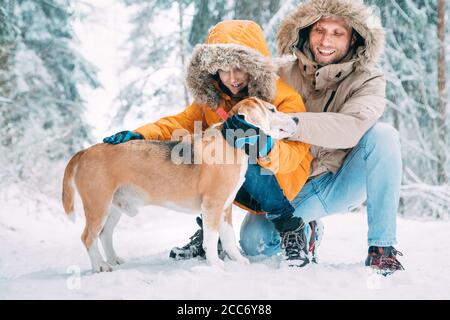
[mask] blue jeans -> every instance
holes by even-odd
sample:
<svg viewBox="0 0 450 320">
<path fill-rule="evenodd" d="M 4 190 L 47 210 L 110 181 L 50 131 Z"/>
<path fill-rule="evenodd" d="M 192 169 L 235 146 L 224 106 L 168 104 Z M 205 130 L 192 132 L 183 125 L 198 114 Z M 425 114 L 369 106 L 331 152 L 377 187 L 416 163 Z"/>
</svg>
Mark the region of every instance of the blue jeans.
<svg viewBox="0 0 450 320">
<path fill-rule="evenodd" d="M 336 174 L 329 172 L 308 181 L 296 197 L 291 202 L 295 209 L 294 215 L 302 217 L 305 223 L 336 213 L 343 213 L 367 200 L 368 232 L 368 246 L 390 246 L 396 244 L 396 218 L 398 206 L 402 173 L 402 166 L 400 146 L 398 132 L 390 125 L 383 123 L 377 123 L 370 129 L 366 133 L 347 156 Z M 269 256 L 280 252 L 280 240 L 278 232 L 274 229 L 273 225 L 266 217 L 248 214 L 242 224 L 240 232 L 240 243 L 242 248 L 247 255 L 254 255 L 263 254 Z"/>
<path fill-rule="evenodd" d="M 249 164 L 245 177 L 245 181 L 236 196 L 235 200 L 240 203 L 253 210 L 267 212 L 266 217 L 277 226 L 279 230 L 283 231 L 284 227 L 289 229 L 295 209 L 289 200 L 285 196 L 274 174 L 270 171 L 256 164 Z M 293 218 L 297 220 L 299 218 Z"/>
</svg>

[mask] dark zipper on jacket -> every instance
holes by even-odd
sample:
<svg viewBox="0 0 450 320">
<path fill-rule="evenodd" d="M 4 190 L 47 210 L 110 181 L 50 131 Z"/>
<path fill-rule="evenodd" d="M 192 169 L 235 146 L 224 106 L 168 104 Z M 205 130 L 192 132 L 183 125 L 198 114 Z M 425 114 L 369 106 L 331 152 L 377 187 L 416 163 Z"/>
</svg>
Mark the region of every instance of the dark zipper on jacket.
<svg viewBox="0 0 450 320">
<path fill-rule="evenodd" d="M 329 106 L 334 98 L 334 97 L 336 93 L 336 91 L 332 91 L 332 93 L 329 99 L 326 104 L 323 112 L 327 112 L 327 111 L 329 107 Z"/>
</svg>

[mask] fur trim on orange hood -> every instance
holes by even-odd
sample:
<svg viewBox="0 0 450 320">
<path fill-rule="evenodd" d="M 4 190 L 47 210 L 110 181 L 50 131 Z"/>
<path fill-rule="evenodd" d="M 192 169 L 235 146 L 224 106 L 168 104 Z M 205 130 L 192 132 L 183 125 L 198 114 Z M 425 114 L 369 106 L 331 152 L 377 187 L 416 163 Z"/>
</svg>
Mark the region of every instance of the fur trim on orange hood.
<svg viewBox="0 0 450 320">
<path fill-rule="evenodd" d="M 194 50 L 187 71 L 187 84 L 197 104 L 210 106 L 213 110 L 217 108 L 222 94 L 215 84 L 214 76 L 220 70 L 228 71 L 232 68 L 238 68 L 251 75 L 248 87 L 249 96 L 254 96 L 270 102 L 275 98 L 277 76 L 270 58 L 270 53 L 263 32 L 256 22 L 245 20 L 228 20 L 219 23 L 210 29 L 205 44 L 197 45 Z"/>
</svg>

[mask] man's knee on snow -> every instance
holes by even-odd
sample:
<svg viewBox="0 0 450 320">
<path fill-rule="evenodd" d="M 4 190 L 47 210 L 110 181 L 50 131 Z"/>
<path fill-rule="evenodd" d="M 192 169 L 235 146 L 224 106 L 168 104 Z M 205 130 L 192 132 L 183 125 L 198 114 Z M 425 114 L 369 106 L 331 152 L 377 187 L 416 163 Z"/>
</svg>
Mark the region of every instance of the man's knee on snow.
<svg viewBox="0 0 450 320">
<path fill-rule="evenodd" d="M 250 256 L 263 255 L 270 256 L 277 253 L 279 250 L 280 242 L 279 235 L 274 226 L 264 215 L 257 215 L 248 213 L 243 222 L 240 231 L 240 245 L 246 255 Z"/>
<path fill-rule="evenodd" d="M 366 145 L 367 145 L 379 148 L 385 148 L 388 150 L 400 146 L 399 134 L 397 130 L 391 125 L 386 123 L 376 123 L 373 127 L 369 129 L 363 137 L 361 141 Z"/>
</svg>

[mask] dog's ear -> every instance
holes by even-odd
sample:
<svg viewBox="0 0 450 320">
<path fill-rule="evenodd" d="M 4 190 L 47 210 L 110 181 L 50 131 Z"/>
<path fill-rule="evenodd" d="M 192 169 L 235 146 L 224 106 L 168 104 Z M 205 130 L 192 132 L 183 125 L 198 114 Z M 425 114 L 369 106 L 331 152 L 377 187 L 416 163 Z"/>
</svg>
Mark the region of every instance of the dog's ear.
<svg viewBox="0 0 450 320">
<path fill-rule="evenodd" d="M 247 99 L 246 99 L 244 100 L 243 100 L 239 102 L 234 106 L 231 109 L 228 113 L 228 116 L 231 117 L 236 114 L 238 114 L 238 111 L 243 105 Z"/>
<path fill-rule="evenodd" d="M 230 117 L 236 114 L 242 114 L 239 110 L 240 108 L 244 108 L 251 107 L 249 108 L 255 107 L 255 105 L 262 103 L 260 102 L 261 100 L 255 97 L 249 97 L 237 103 L 228 113 L 228 114 Z"/>
<path fill-rule="evenodd" d="M 237 109 L 235 109 L 234 107 L 226 114 L 230 117 L 231 117 L 237 113 Z"/>
<path fill-rule="evenodd" d="M 256 107 L 257 107 L 257 103 L 255 102 L 253 98 L 248 98 L 246 99 L 245 99 L 236 104 L 230 111 L 231 112 L 233 112 L 233 116 L 235 114 L 245 115 L 244 116 L 249 113 L 250 110 Z"/>
<path fill-rule="evenodd" d="M 255 97 L 255 103 L 257 103 L 263 110 L 268 111 L 272 113 L 276 113 L 277 112 L 277 108 L 273 104 L 263 100 Z"/>
<path fill-rule="evenodd" d="M 269 116 L 269 112 L 263 101 L 256 98 L 252 97 L 242 101 L 242 104 L 239 109 L 237 113 L 243 115 L 246 121 L 251 124 L 261 129 L 265 132 L 269 132 L 267 131 L 270 130 Z"/>
</svg>

